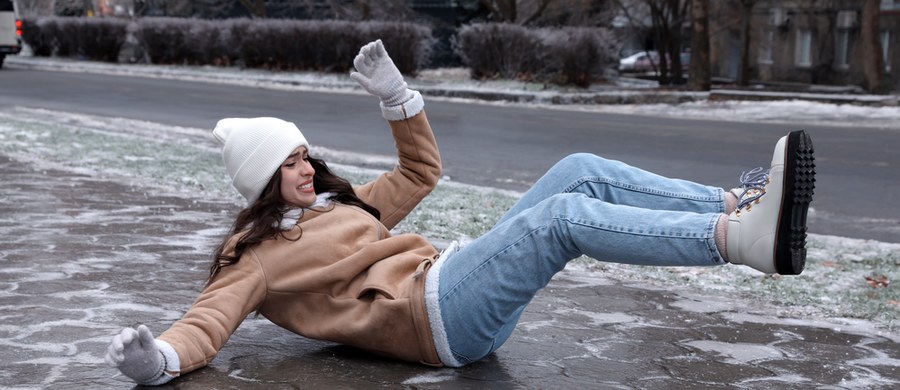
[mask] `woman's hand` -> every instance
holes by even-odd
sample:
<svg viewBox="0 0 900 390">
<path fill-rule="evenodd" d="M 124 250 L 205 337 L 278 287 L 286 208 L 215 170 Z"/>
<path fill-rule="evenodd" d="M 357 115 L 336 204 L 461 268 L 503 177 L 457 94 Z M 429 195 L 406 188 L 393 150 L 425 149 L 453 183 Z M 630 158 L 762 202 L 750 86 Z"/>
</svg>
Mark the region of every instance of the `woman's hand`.
<svg viewBox="0 0 900 390">
<path fill-rule="evenodd" d="M 105 360 L 111 367 L 117 368 L 124 374 L 139 384 L 145 384 L 155 380 L 162 376 L 165 368 L 165 359 L 156 344 L 153 336 L 146 326 L 140 325 L 136 330 L 132 328 L 125 328 L 113 338 L 109 346 Z"/>
<path fill-rule="evenodd" d="M 356 70 L 349 75 L 372 95 L 379 97 L 384 105 L 389 107 L 400 105 L 413 98 L 413 93 L 408 89 L 403 77 L 385 50 L 381 40 L 379 39 L 362 47 L 353 62 Z"/>
</svg>

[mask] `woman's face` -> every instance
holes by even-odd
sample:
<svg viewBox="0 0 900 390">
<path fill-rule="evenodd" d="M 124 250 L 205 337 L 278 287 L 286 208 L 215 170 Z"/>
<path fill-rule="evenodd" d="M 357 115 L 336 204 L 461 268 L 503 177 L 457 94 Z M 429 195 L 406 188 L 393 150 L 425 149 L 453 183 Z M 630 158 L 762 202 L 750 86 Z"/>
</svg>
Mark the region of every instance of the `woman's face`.
<svg viewBox="0 0 900 390">
<path fill-rule="evenodd" d="M 308 161 L 308 152 L 305 146 L 300 146 L 283 162 L 280 168 L 281 180 L 280 193 L 285 202 L 298 207 L 307 207 L 312 205 L 316 201 L 316 196 L 313 185 L 313 178 L 315 171 Z"/>
</svg>

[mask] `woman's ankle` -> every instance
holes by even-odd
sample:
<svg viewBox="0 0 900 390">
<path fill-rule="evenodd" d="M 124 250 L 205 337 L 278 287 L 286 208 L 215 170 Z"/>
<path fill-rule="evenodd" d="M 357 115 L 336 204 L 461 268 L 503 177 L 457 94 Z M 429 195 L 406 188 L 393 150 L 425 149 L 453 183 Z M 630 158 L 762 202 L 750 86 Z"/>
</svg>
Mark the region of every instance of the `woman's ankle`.
<svg viewBox="0 0 900 390">
<path fill-rule="evenodd" d="M 725 191 L 724 201 L 725 207 L 725 214 L 727 215 L 732 213 L 736 209 L 739 200 L 735 194 L 731 191 Z"/>
<path fill-rule="evenodd" d="M 721 214 L 716 224 L 714 234 L 714 238 L 716 246 L 722 258 L 728 263 L 727 248 L 727 242 L 728 214 Z"/>
</svg>

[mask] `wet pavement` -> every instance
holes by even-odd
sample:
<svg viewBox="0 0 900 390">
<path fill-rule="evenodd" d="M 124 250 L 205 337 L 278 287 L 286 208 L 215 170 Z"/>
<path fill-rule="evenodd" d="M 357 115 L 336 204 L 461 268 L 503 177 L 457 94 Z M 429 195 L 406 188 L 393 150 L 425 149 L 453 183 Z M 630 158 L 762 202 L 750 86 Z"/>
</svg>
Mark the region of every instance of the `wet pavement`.
<svg viewBox="0 0 900 390">
<path fill-rule="evenodd" d="M 211 365 L 163 386 L 180 389 L 408 388 L 427 389 L 555 389 L 570 388 L 703 389 L 897 388 L 900 384 L 900 334 L 867 329 L 853 320 L 837 319 L 829 321 L 769 315 L 773 310 L 732 297 L 700 296 L 687 289 L 631 285 L 571 266 L 557 277 L 528 307 L 516 332 L 505 346 L 486 360 L 460 369 L 436 369 L 379 358 L 345 346 L 305 339 L 281 329 L 259 317 L 246 320 Z M 198 292 L 207 273 L 210 252 L 230 222 L 237 205 L 181 194 L 166 194 L 158 187 L 52 169 L 0 156 L 0 330 L 0 389 L 40 388 L 71 389 L 131 388 L 133 383 L 102 362 L 107 342 L 122 326 L 144 323 L 157 335 L 186 310 Z"/>
</svg>

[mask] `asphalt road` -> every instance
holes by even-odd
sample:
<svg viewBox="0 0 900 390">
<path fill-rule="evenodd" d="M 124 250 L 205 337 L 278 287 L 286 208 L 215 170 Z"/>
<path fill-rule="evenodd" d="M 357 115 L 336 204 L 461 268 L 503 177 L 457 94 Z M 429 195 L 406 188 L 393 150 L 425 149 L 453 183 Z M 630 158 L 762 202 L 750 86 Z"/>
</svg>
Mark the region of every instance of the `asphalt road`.
<svg viewBox="0 0 900 390">
<path fill-rule="evenodd" d="M 622 161 L 663 175 L 687 179 L 728 188 L 735 185 L 740 172 L 769 164 L 774 141 L 791 130 L 804 128 L 812 133 L 818 166 L 817 185 L 810 222 L 810 232 L 900 243 L 900 160 L 894 150 L 900 143 L 900 125 L 894 129 L 853 128 L 705 121 L 448 102 L 426 98 L 426 108 L 444 158 L 445 174 L 455 181 L 523 191 L 558 159 L 572 152 L 589 152 Z M 145 120 L 159 123 L 211 129 L 222 117 L 276 116 L 296 122 L 311 142 L 328 148 L 373 154 L 393 155 L 394 150 L 375 97 L 350 94 L 282 91 L 197 82 L 6 68 L 0 71 L 0 107 L 19 106 Z"/>
</svg>

